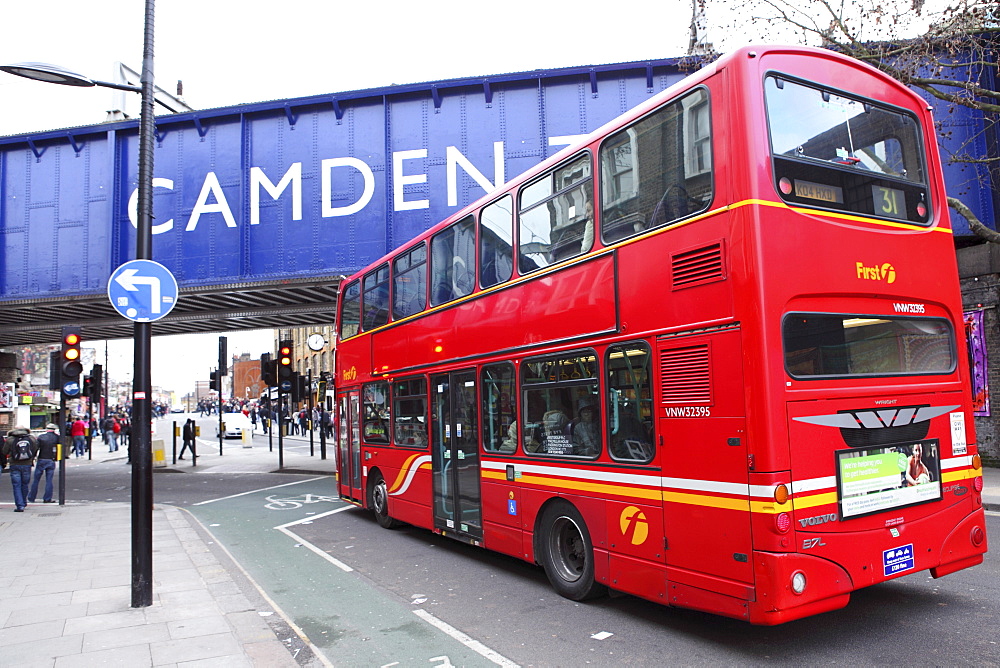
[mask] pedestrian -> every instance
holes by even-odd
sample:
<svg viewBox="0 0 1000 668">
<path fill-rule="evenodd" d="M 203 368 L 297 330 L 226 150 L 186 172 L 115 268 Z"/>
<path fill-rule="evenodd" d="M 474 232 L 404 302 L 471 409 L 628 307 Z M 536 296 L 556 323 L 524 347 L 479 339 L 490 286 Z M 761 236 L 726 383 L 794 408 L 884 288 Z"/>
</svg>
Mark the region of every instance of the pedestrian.
<svg viewBox="0 0 1000 668">
<path fill-rule="evenodd" d="M 60 438 L 57 425 L 49 422 L 46 426 L 46 431 L 37 438 L 37 459 L 34 473 L 27 497 L 28 503 L 35 503 L 40 482 L 44 474 L 45 484 L 43 495 L 43 503 L 53 503 L 53 477 L 55 470 L 55 461 L 57 457 Z"/>
<path fill-rule="evenodd" d="M 70 433 L 72 440 L 74 456 L 79 457 L 84 456 L 86 449 L 87 423 L 81 418 L 79 418 L 71 424 Z"/>
<path fill-rule="evenodd" d="M 196 461 L 195 438 L 195 421 L 189 417 L 182 429 L 182 434 L 183 442 L 182 449 L 180 453 L 179 460 L 183 460 L 185 451 L 190 450 L 192 460 Z"/>
<path fill-rule="evenodd" d="M 110 419 L 109 440 L 108 438 L 109 448 L 109 452 L 114 452 L 118 450 L 118 437 L 121 428 L 117 419 L 113 415 Z"/>
<path fill-rule="evenodd" d="M 122 418 L 120 421 L 120 445 L 130 445 L 130 436 L 131 428 L 129 418 Z"/>
<path fill-rule="evenodd" d="M 27 501 L 30 482 L 32 465 L 38 449 L 37 442 L 28 429 L 22 426 L 17 426 L 10 431 L 0 451 L 5 459 L 10 470 L 15 506 L 15 512 L 24 512 Z"/>
<path fill-rule="evenodd" d="M 113 419 L 111 415 L 107 415 L 101 423 L 101 431 L 103 440 L 106 445 L 110 443 Z"/>
</svg>

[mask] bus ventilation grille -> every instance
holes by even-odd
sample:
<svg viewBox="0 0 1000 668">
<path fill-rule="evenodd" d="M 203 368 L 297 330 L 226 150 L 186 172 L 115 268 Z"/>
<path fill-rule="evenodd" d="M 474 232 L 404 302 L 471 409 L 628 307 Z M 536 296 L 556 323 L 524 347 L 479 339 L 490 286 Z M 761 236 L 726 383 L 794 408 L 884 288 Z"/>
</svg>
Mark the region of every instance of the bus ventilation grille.
<svg viewBox="0 0 1000 668">
<path fill-rule="evenodd" d="M 662 403 L 686 405 L 711 402 L 711 391 L 708 344 L 661 351 L 660 365 L 662 384 Z"/>
<path fill-rule="evenodd" d="M 726 279 L 725 274 L 721 241 L 708 246 L 686 251 L 671 256 L 672 274 L 672 289 L 677 290 Z"/>
</svg>

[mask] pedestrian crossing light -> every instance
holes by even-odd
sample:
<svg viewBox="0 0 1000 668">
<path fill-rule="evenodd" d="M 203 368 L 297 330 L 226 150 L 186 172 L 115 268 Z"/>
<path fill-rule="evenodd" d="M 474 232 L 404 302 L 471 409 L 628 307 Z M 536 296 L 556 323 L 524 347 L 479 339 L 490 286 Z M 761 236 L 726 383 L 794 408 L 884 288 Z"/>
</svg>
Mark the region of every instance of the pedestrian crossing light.
<svg viewBox="0 0 1000 668">
<path fill-rule="evenodd" d="M 78 378 L 83 370 L 81 359 L 81 351 L 80 347 L 81 341 L 81 328 L 78 326 L 67 326 L 62 328 L 62 334 L 61 369 L 63 381 Z"/>
<path fill-rule="evenodd" d="M 279 380 L 291 380 L 293 371 L 292 364 L 292 358 L 293 340 L 283 340 L 279 342 L 277 373 Z"/>
</svg>

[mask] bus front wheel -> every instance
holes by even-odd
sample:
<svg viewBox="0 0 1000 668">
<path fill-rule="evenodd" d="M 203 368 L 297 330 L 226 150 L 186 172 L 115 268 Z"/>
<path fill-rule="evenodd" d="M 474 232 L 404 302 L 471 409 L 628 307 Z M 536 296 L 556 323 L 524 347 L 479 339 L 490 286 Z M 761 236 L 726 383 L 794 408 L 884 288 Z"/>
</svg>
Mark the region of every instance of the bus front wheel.
<svg viewBox="0 0 1000 668">
<path fill-rule="evenodd" d="M 539 526 L 541 533 L 539 548 L 541 563 L 552 586 L 562 596 L 572 600 L 581 601 L 606 594 L 606 587 L 594 580 L 595 571 L 593 545 L 585 522 L 577 509 L 567 502 L 557 501 L 547 507 L 543 513 Z"/>
<path fill-rule="evenodd" d="M 401 523 L 391 517 L 388 510 L 388 492 L 386 483 L 383 476 L 379 473 L 375 473 L 371 480 L 369 487 L 369 505 L 379 525 L 384 528 L 391 529 L 399 527 Z"/>
</svg>

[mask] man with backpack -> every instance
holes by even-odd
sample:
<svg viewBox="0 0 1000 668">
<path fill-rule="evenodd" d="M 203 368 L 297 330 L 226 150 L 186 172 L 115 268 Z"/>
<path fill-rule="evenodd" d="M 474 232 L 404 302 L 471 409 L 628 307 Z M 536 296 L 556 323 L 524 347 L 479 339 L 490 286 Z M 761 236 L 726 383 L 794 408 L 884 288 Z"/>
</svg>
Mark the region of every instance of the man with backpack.
<svg viewBox="0 0 1000 668">
<path fill-rule="evenodd" d="M 22 426 L 17 426 L 10 431 L 0 451 L 6 460 L 10 470 L 15 506 L 15 512 L 23 512 L 26 506 L 31 476 L 32 465 L 38 450 L 37 442 L 28 429 Z"/>
<path fill-rule="evenodd" d="M 27 499 L 29 503 L 35 503 L 39 485 L 44 474 L 45 480 L 43 503 L 53 503 L 53 477 L 55 470 L 55 462 L 57 458 L 60 438 L 57 425 L 49 422 L 46 426 L 46 432 L 37 437 L 38 450 L 35 469 Z"/>
</svg>

